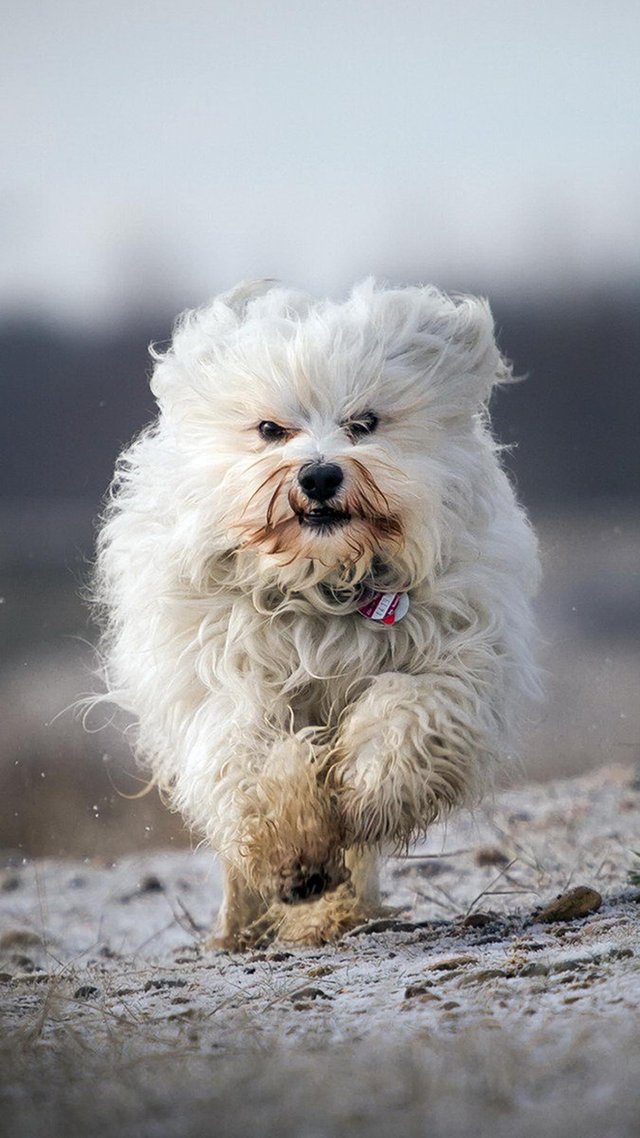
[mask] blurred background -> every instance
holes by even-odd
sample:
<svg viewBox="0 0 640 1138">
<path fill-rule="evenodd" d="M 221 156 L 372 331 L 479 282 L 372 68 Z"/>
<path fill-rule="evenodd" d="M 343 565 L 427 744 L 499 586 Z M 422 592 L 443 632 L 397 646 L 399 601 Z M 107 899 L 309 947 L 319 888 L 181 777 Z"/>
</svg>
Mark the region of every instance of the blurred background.
<svg viewBox="0 0 640 1138">
<path fill-rule="evenodd" d="M 158 0 L 24 0 L 6 12 L 0 65 L 4 163 L 0 169 L 1 575 L 0 847 L 6 860 L 44 853 L 110 858 L 121 852 L 189 840 L 155 795 L 128 798 L 144 787 L 117 723 L 91 717 L 88 733 L 66 708 L 94 686 L 92 646 L 95 634 L 81 596 L 90 574 L 95 521 L 118 451 L 152 416 L 147 343 L 168 338 L 176 313 L 243 279 L 268 276 L 336 298 L 368 273 L 395 283 L 428 282 L 490 296 L 502 346 L 526 381 L 498 394 L 493 411 L 498 438 L 512 447 L 505 459 L 541 536 L 545 577 L 539 604 L 548 697 L 534 712 L 519 777 L 541 779 L 583 772 L 604 762 L 634 762 L 640 749 L 639 452 L 640 266 L 639 5 L 633 0 L 446 0 L 269 0 L 185 0 L 179 5 Z"/>
</svg>

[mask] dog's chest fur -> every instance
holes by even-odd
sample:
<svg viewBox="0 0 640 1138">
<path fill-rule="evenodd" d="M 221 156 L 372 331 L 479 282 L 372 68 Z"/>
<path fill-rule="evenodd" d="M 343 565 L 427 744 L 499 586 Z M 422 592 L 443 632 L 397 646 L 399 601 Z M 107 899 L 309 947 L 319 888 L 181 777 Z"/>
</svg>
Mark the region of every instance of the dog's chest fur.
<svg viewBox="0 0 640 1138">
<path fill-rule="evenodd" d="M 227 615 L 226 635 L 220 637 L 218 621 L 213 622 L 210 640 L 203 631 L 209 622 L 202 622 L 195 668 L 201 677 L 210 677 L 210 688 L 226 687 L 230 691 L 243 690 L 245 698 L 250 698 L 252 689 L 271 694 L 269 712 L 277 718 L 294 713 L 297 728 L 309 725 L 331 726 L 348 704 L 353 702 L 372 679 L 384 672 L 422 673 L 436 657 L 439 638 L 434 632 L 435 618 L 426 605 L 413 603 L 405 619 L 393 626 L 384 626 L 356 612 L 309 611 L 310 605 L 294 601 L 269 615 L 257 610 L 249 595 L 233 600 Z"/>
</svg>

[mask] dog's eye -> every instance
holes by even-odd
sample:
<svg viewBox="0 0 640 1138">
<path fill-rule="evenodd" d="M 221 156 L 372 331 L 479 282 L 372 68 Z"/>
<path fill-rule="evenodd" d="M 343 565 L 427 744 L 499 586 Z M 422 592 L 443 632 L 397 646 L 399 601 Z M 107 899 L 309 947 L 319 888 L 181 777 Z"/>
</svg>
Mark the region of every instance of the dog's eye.
<svg viewBox="0 0 640 1138">
<path fill-rule="evenodd" d="M 379 423 L 378 415 L 371 411 L 363 414 L 357 418 L 350 421 L 344 425 L 347 432 L 352 439 L 356 440 L 360 438 L 373 433 L 376 429 Z"/>
<path fill-rule="evenodd" d="M 258 427 L 258 431 L 261 437 L 266 441 L 272 442 L 284 440 L 288 435 L 288 431 L 280 425 L 272 421 L 261 421 Z"/>
</svg>

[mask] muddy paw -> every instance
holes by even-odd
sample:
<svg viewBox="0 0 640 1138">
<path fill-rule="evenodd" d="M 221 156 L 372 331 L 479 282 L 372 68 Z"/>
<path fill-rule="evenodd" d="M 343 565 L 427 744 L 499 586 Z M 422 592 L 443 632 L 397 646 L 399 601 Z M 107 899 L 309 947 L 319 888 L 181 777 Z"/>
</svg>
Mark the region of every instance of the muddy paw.
<svg viewBox="0 0 640 1138">
<path fill-rule="evenodd" d="M 345 867 L 344 849 L 338 848 L 322 859 L 302 856 L 297 856 L 283 865 L 278 875 L 275 893 L 277 900 L 287 905 L 296 905 L 302 902 L 314 901 L 326 894 L 330 894 L 341 886 L 349 883 L 351 877 L 350 870 Z"/>
<path fill-rule="evenodd" d="M 297 860 L 281 873 L 281 881 L 278 891 L 279 899 L 286 904 L 294 904 L 320 896 L 326 891 L 337 884 L 332 878 L 331 872 L 326 866 L 307 863 L 301 860 Z"/>
<path fill-rule="evenodd" d="M 285 943 L 312 946 L 318 946 L 335 941 L 352 929 L 362 925 L 370 919 L 379 916 L 379 909 L 368 906 L 355 897 L 352 887 L 349 883 L 343 883 L 320 897 L 312 899 L 307 905 L 280 905 L 279 923 L 277 934 L 278 940 Z M 274 917 L 279 906 L 273 905 Z"/>
</svg>

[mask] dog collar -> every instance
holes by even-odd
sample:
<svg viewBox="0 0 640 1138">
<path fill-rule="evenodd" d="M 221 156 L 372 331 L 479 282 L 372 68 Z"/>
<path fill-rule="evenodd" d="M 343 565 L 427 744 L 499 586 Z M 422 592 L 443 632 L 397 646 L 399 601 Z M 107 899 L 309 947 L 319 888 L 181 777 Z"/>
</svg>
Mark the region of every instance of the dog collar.
<svg viewBox="0 0 640 1138">
<path fill-rule="evenodd" d="M 390 626 L 400 621 L 407 614 L 409 607 L 409 599 L 407 593 L 386 593 L 367 588 L 363 592 L 362 602 L 358 607 L 358 613 L 369 619 Z"/>
</svg>

